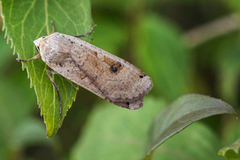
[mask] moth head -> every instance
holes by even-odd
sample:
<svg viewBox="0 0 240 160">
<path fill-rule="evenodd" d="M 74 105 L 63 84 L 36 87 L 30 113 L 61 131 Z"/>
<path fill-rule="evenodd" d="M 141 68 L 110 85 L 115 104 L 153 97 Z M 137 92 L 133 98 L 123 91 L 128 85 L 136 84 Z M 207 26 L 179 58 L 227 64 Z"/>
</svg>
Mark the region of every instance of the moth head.
<svg viewBox="0 0 240 160">
<path fill-rule="evenodd" d="M 37 50 L 40 52 L 40 44 L 44 37 L 41 37 L 37 39 L 38 40 L 33 41 L 35 45 Z"/>
</svg>

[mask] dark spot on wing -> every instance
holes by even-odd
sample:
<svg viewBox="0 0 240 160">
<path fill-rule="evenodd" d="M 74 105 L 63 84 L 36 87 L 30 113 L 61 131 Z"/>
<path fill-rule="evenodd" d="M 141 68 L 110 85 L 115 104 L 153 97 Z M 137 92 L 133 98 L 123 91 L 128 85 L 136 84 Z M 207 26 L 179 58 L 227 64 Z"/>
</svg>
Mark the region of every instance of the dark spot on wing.
<svg viewBox="0 0 240 160">
<path fill-rule="evenodd" d="M 116 63 L 111 66 L 110 67 L 110 68 L 113 73 L 117 73 L 121 66 L 122 66 L 120 62 L 118 62 Z"/>
<path fill-rule="evenodd" d="M 114 73 L 116 73 L 117 72 L 117 68 L 116 68 L 112 66 L 110 66 L 111 71 Z"/>
</svg>

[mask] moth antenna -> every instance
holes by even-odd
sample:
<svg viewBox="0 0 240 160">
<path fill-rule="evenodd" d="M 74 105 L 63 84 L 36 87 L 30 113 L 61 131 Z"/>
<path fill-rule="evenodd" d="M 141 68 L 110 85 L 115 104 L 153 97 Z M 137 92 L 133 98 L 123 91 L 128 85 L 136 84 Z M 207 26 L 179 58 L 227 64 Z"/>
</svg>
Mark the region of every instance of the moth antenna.
<svg viewBox="0 0 240 160">
<path fill-rule="evenodd" d="M 51 22 L 52 28 L 52 32 L 49 34 L 53 34 L 55 32 L 55 28 L 52 20 Z"/>
<path fill-rule="evenodd" d="M 93 29 L 98 25 L 94 25 L 90 30 L 90 31 L 83 35 L 73 36 L 75 37 L 79 37 L 77 38 L 81 37 L 85 37 L 91 33 L 92 33 Z"/>
<path fill-rule="evenodd" d="M 60 105 L 59 116 L 59 121 L 61 119 L 62 115 L 62 101 L 60 97 L 59 88 L 56 84 L 52 78 L 50 73 L 54 71 L 50 68 L 49 67 L 46 71 L 49 78 L 56 90 L 58 95 Z"/>
</svg>

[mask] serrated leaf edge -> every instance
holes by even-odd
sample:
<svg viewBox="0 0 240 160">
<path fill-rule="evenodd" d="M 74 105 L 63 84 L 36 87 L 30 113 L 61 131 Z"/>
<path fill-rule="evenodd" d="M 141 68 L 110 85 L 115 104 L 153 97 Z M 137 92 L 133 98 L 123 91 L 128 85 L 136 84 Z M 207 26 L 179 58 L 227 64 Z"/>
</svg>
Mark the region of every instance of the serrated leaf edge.
<svg viewBox="0 0 240 160">
<path fill-rule="evenodd" d="M 42 118 L 43 116 L 44 122 L 47 128 L 45 117 L 44 119 L 44 114 L 42 113 L 41 104 L 40 99 L 39 101 L 39 96 L 36 90 L 36 85 L 33 85 L 33 81 L 31 76 L 30 78 L 28 67 L 29 66 L 24 65 L 22 61 L 21 64 L 22 62 L 22 70 L 24 71 L 26 68 L 27 76 L 27 77 L 30 81 L 30 88 L 34 88 L 34 91 L 36 95 L 37 99 L 37 103 L 39 110 L 40 108 L 40 114 Z M 18 58 L 20 53 L 16 52 L 16 48 L 14 44 L 13 39 L 8 35 L 7 28 L 5 22 L 5 18 L 3 14 L 2 15 L 2 11 L 1 9 L 2 24 L 2 31 L 6 33 L 4 33 L 4 38 L 8 39 L 7 40 L 7 42 L 8 44 L 10 40 L 11 49 L 13 49 L 13 55 L 17 54 Z M 68 104 L 67 105 L 68 107 L 65 115 L 63 116 L 65 117 L 61 119 L 61 122 L 59 122 L 59 129 L 62 125 L 62 123 L 64 119 L 67 115 L 67 113 L 71 107 L 73 103 L 73 101 L 74 103 L 76 99 L 77 91 L 74 95 L 74 97 L 72 97 L 72 101 Z M 2 7 L 2 2 L 0 2 L 0 6 Z M 78 90 L 78 85 L 77 88 Z"/>
</svg>

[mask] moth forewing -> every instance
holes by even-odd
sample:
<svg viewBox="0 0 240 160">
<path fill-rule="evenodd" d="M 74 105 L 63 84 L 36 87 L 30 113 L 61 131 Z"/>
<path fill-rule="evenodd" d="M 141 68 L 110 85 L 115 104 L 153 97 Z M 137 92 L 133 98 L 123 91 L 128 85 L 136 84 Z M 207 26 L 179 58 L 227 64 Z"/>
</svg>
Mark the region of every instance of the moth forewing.
<svg viewBox="0 0 240 160">
<path fill-rule="evenodd" d="M 78 50 L 82 50 L 80 44 L 74 49 L 71 50 L 71 56 L 74 62 L 79 68 L 83 72 L 90 78 L 100 91 L 104 93 L 110 99 L 115 102 L 133 102 L 144 96 L 152 87 L 152 82 L 150 78 L 138 68 L 124 60 L 98 48 L 90 44 L 85 42 L 84 46 L 88 46 L 81 53 L 77 53 Z M 117 65 L 122 67 L 111 67 L 117 64 Z M 83 63 L 81 62 L 85 63 L 81 65 L 77 65 Z"/>
<path fill-rule="evenodd" d="M 52 70 L 71 81 L 88 90 L 98 96 L 116 105 L 133 110 L 141 108 L 143 104 L 144 97 L 151 89 L 153 85 L 151 78 L 135 66 L 124 60 L 101 49 L 76 37 L 81 37 L 90 34 L 95 26 L 90 31 L 84 35 L 78 36 L 75 37 L 59 33 L 54 33 L 54 27 L 52 22 L 53 32 L 49 36 L 41 37 L 34 41 L 39 54 L 30 59 L 25 60 L 21 59 L 16 59 L 19 61 L 28 61 L 36 59 L 41 56 L 43 61 L 51 68 L 46 71 L 57 92 L 60 104 L 60 111 L 59 120 L 61 117 L 61 112 L 62 104 L 59 92 L 59 89 L 57 85 L 51 77 L 50 70 Z"/>
<path fill-rule="evenodd" d="M 54 33 L 46 37 L 40 38 L 34 43 L 39 47 L 41 56 L 43 61 L 51 68 L 56 72 L 73 82 L 92 92 L 98 96 L 110 102 L 122 107 L 132 109 L 137 109 L 142 107 L 143 96 L 149 92 L 152 87 L 152 82 L 150 78 L 138 68 L 126 61 L 105 51 L 82 40 L 75 37 L 63 34 L 58 33 Z"/>
</svg>

